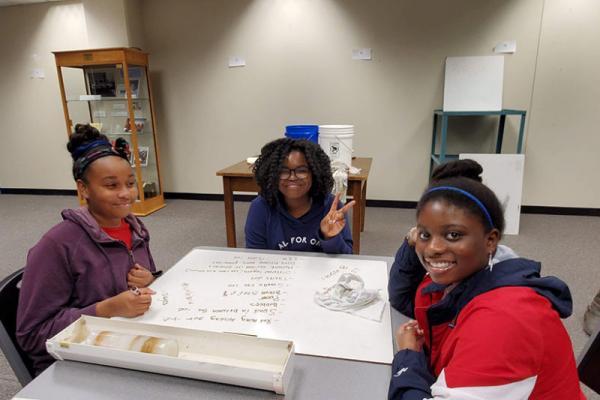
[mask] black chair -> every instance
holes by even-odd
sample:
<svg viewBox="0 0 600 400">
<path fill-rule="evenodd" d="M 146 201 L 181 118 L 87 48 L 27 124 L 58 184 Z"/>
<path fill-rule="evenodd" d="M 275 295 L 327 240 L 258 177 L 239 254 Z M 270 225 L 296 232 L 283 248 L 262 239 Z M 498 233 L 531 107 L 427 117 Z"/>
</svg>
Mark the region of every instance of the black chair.
<svg viewBox="0 0 600 400">
<path fill-rule="evenodd" d="M 34 374 L 33 366 L 29 358 L 21 349 L 16 340 L 16 320 L 20 283 L 23 273 L 23 269 L 20 269 L 7 277 L 0 282 L 0 348 L 4 354 L 8 362 L 22 386 L 27 385 L 33 378 Z"/>
<path fill-rule="evenodd" d="M 579 356 L 577 364 L 580 381 L 596 392 L 600 394 L 600 327 L 599 325 L 591 336 L 589 340 Z"/>
</svg>

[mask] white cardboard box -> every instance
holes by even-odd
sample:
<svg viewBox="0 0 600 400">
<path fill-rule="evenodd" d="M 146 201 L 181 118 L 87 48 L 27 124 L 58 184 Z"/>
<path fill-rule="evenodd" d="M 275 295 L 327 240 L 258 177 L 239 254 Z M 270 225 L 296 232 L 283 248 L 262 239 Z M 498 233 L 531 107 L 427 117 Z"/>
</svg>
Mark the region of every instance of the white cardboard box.
<svg viewBox="0 0 600 400">
<path fill-rule="evenodd" d="M 55 358 L 61 360 L 72 360 L 171 375 L 217 382 L 274 391 L 279 394 L 284 394 L 290 383 L 295 355 L 293 342 L 289 341 L 258 338 L 253 336 L 179 328 L 87 316 L 83 316 L 46 342 L 47 351 Z M 179 348 L 178 357 L 110 348 L 81 343 L 73 339 L 75 332 L 84 326 L 91 331 L 105 331 L 133 335 L 143 335 L 176 340 Z"/>
</svg>

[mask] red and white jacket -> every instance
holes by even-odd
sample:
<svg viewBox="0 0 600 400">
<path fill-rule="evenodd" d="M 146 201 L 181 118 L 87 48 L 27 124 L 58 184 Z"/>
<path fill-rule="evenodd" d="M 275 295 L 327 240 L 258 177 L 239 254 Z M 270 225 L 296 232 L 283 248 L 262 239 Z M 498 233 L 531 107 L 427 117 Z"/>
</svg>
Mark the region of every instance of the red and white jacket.
<svg viewBox="0 0 600 400">
<path fill-rule="evenodd" d="M 427 275 L 418 287 L 414 301 L 414 315 L 425 333 L 424 351 L 401 350 L 394 359 L 388 399 L 401 400 L 451 399 L 470 400 L 518 400 L 522 399 L 567 400 L 585 399 L 580 387 L 570 339 L 560 319 L 571 314 L 571 295 L 565 283 L 554 277 L 539 278 L 540 264 L 523 258 L 514 258 L 496 264 L 491 271 L 487 268 L 468 278 L 443 297 L 445 286 L 434 284 Z"/>
</svg>

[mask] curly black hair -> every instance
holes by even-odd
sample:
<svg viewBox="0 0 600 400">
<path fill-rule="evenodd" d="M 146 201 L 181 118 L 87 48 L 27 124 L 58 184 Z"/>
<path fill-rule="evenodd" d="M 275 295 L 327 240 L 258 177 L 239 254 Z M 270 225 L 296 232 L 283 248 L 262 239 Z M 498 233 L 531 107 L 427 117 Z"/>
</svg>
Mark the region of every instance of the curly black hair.
<svg viewBox="0 0 600 400">
<path fill-rule="evenodd" d="M 486 232 L 490 232 L 494 228 L 498 229 L 501 237 L 505 227 L 505 220 L 502 205 L 493 191 L 482 182 L 481 174 L 484 170 L 478 162 L 469 159 L 451 161 L 435 168 L 432 174 L 431 182 L 424 192 L 417 205 L 417 216 L 428 202 L 435 200 L 441 200 L 466 210 L 481 220 Z M 449 186 L 464 190 L 476 197 L 485 207 L 490 215 L 493 227 L 488 221 L 482 209 L 471 199 L 463 194 L 447 190 L 429 191 L 438 186 Z"/>
<path fill-rule="evenodd" d="M 301 139 L 299 140 L 286 138 L 282 138 L 270 142 L 263 146 L 261 153 L 253 168 L 255 179 L 260 188 L 260 195 L 263 196 L 270 206 L 275 206 L 278 200 L 279 177 L 284 161 L 292 151 L 299 151 L 303 153 L 305 157 L 309 168 L 312 174 L 312 185 L 308 194 L 316 201 L 323 201 L 332 190 L 333 186 L 333 180 L 330 162 L 329 158 L 319 145 L 310 141 Z"/>
</svg>

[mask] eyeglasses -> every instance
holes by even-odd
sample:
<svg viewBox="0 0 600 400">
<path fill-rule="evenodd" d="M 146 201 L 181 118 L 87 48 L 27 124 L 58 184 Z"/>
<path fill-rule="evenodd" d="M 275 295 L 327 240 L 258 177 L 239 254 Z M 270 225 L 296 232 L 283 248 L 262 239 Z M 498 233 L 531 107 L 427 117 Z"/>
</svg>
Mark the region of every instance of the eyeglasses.
<svg viewBox="0 0 600 400">
<path fill-rule="evenodd" d="M 291 178 L 292 173 L 295 175 L 296 179 L 306 179 L 310 174 L 310 170 L 309 168 L 305 166 L 301 166 L 294 169 L 285 168 L 282 168 L 279 174 L 280 179 L 287 180 Z"/>
</svg>

